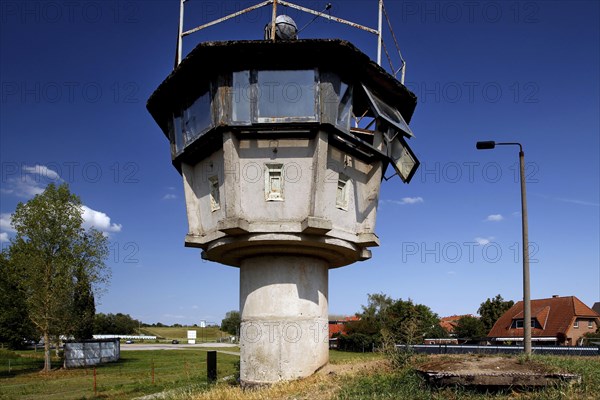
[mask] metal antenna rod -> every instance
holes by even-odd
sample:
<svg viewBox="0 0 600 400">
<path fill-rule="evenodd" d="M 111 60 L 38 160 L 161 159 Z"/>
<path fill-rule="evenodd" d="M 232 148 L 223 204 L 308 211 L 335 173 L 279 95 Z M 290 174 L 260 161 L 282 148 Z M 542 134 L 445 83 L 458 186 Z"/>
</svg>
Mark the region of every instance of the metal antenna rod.
<svg viewBox="0 0 600 400">
<path fill-rule="evenodd" d="M 178 28 L 178 34 L 177 45 L 176 56 L 175 67 L 181 63 L 182 55 L 183 28 L 184 10 L 184 4 L 185 0 L 180 0 L 180 16 Z"/>
<path fill-rule="evenodd" d="M 273 3 L 272 13 L 271 32 L 271 40 L 275 42 L 276 36 L 276 28 L 277 8 L 277 0 L 274 0 Z"/>
<path fill-rule="evenodd" d="M 315 15 L 311 21 L 306 24 L 297 32 L 298 34 L 301 32 L 310 25 L 320 16 L 326 11 L 330 10 L 332 8 L 332 4 L 331 3 L 327 3 L 327 4 L 323 10 L 318 14 L 320 15 Z"/>
<path fill-rule="evenodd" d="M 382 36 L 382 24 L 383 4 L 383 0 L 379 0 L 378 5 L 378 20 L 377 41 L 377 64 L 381 66 L 381 58 Z"/>
</svg>

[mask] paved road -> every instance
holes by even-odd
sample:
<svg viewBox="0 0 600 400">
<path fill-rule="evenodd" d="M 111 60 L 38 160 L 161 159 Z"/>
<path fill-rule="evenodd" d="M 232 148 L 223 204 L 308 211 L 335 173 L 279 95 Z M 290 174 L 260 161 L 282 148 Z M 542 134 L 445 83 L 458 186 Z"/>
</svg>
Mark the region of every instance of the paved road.
<svg viewBox="0 0 600 400">
<path fill-rule="evenodd" d="M 137 350 L 141 351 L 162 350 L 208 349 L 215 349 L 221 353 L 235 355 L 239 356 L 239 352 L 231 351 L 227 351 L 228 348 L 237 348 L 237 344 L 221 343 L 210 343 L 188 344 L 180 343 L 182 344 L 150 344 L 140 343 L 128 344 L 122 343 L 120 347 L 121 351 Z"/>
</svg>

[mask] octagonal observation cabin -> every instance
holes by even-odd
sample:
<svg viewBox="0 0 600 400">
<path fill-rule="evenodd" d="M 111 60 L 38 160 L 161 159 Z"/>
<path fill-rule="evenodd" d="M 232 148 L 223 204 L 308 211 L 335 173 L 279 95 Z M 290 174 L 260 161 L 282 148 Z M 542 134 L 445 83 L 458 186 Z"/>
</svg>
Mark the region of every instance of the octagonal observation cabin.
<svg viewBox="0 0 600 400">
<path fill-rule="evenodd" d="M 368 247 L 377 246 L 379 242 L 374 230 L 380 183 L 384 176 L 398 174 L 405 183 L 409 181 L 420 164 L 405 141 L 413 135 L 408 125 L 416 105 L 416 96 L 397 80 L 348 41 L 329 39 L 307 39 L 303 40 L 259 40 L 208 42 L 197 45 L 156 90 L 148 101 L 147 108 L 170 142 L 173 164 L 183 177 L 189 227 L 185 240 L 185 246 L 203 248 L 203 258 L 238 267 L 243 259 L 261 254 L 290 254 L 312 256 L 325 259 L 330 269 L 370 258 Z"/>
</svg>

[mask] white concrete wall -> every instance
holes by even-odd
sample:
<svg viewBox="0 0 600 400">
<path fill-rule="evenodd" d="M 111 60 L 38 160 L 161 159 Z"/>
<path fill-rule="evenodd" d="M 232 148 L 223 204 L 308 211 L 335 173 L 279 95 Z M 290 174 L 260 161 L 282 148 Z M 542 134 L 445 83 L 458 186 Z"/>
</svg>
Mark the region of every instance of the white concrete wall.
<svg viewBox="0 0 600 400">
<path fill-rule="evenodd" d="M 319 132 L 313 138 L 248 139 L 226 132 L 223 137 L 223 147 L 195 165 L 182 164 L 182 169 L 189 227 L 188 244 L 204 248 L 212 241 L 226 236 L 229 232 L 219 230 L 219 223 L 227 220 L 229 225 L 242 221 L 248 233 L 303 233 L 302 223 L 309 217 L 317 217 L 331 224 L 331 229 L 322 236 L 345 240 L 364 248 L 376 245 L 377 238 L 365 239 L 362 235 L 374 233 L 381 175 L 381 162 L 366 163 L 331 145 L 326 132 Z M 283 201 L 268 201 L 265 197 L 267 166 L 280 163 L 283 167 Z M 348 206 L 341 210 L 335 203 L 340 173 L 348 178 Z M 220 208 L 216 210 L 211 209 L 209 179 L 212 175 L 219 178 L 219 194 Z"/>
<path fill-rule="evenodd" d="M 240 306 L 242 322 L 240 336 L 241 368 L 240 379 L 244 385 L 272 383 L 281 380 L 289 380 L 309 376 L 328 362 L 328 265 L 322 260 L 310 257 L 292 256 L 260 256 L 244 260 L 240 268 Z"/>
<path fill-rule="evenodd" d="M 195 235 L 203 235 L 207 232 L 216 230 L 218 221 L 225 218 L 225 206 L 215 211 L 211 209 L 209 193 L 209 178 L 217 175 L 220 186 L 220 198 L 222 203 L 226 198 L 223 188 L 223 184 L 225 175 L 223 164 L 223 150 L 220 149 L 207 158 L 193 166 L 185 164 L 182 164 L 183 179 L 187 210 L 189 233 Z"/>
</svg>

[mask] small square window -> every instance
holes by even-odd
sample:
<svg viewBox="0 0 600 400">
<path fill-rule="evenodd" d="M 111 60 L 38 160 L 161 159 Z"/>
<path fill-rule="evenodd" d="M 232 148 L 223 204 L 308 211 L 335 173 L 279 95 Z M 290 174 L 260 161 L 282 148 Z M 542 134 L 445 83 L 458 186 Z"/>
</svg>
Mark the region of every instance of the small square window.
<svg viewBox="0 0 600 400">
<path fill-rule="evenodd" d="M 340 172 L 338 179 L 336 197 L 336 207 L 343 210 L 347 211 L 348 207 L 349 195 L 348 196 L 349 183 L 348 185 L 349 178 Z"/>
<path fill-rule="evenodd" d="M 589 329 L 593 329 L 594 326 L 593 321 L 594 320 L 588 320 L 588 327 Z"/>
<path fill-rule="evenodd" d="M 580 321 L 576 320 L 573 325 L 574 328 L 579 328 L 579 322 Z"/>
<path fill-rule="evenodd" d="M 283 192 L 284 188 L 283 181 L 283 164 L 266 164 L 265 181 L 265 197 L 266 201 L 283 201 L 284 199 Z"/>
<path fill-rule="evenodd" d="M 209 183 L 210 194 L 209 195 L 210 197 L 211 211 L 216 211 L 220 209 L 220 204 L 219 185 L 218 176 L 213 176 L 208 179 Z"/>
</svg>

